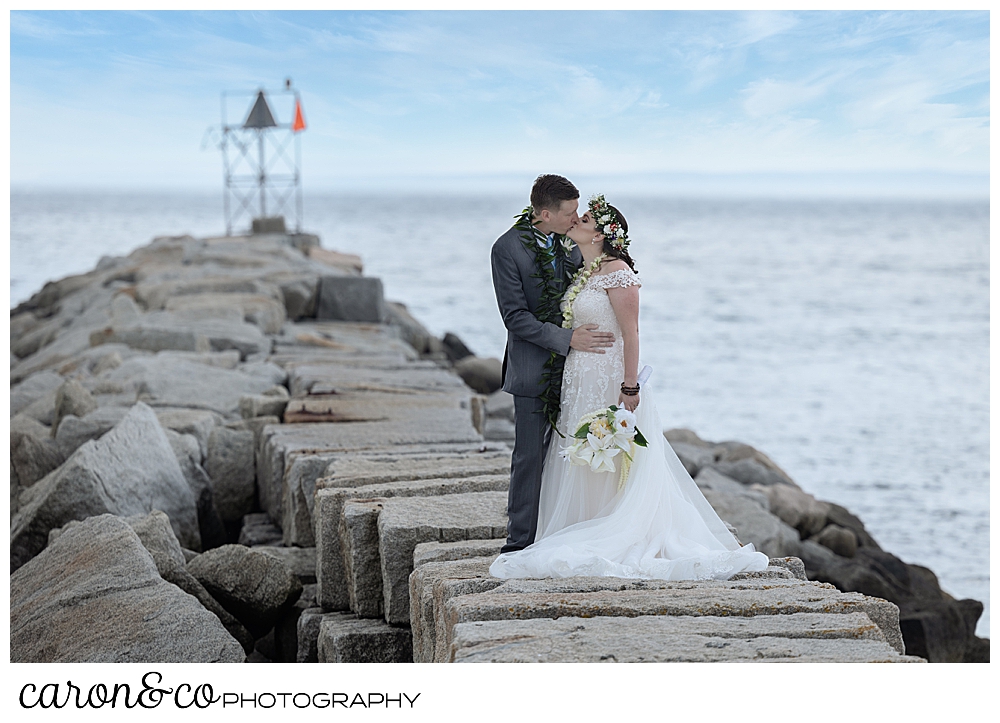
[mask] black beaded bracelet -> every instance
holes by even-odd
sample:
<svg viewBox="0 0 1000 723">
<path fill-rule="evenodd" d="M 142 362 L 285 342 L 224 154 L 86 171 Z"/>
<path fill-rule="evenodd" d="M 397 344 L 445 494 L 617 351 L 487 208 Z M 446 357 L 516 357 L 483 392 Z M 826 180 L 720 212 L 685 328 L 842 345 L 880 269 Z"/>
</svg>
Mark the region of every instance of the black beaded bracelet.
<svg viewBox="0 0 1000 723">
<path fill-rule="evenodd" d="M 640 388 L 638 384 L 633 387 L 626 386 L 623 381 L 621 384 L 621 391 L 624 395 L 629 396 L 635 396 L 639 394 Z"/>
</svg>

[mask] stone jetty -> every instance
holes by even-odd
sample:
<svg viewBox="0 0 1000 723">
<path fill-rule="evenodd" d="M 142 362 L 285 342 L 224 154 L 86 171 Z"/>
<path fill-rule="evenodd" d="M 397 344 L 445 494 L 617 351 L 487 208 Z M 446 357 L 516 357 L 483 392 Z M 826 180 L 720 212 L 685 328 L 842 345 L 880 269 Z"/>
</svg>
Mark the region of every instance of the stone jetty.
<svg viewBox="0 0 1000 723">
<path fill-rule="evenodd" d="M 665 435 L 721 517 L 772 559 L 769 569 L 723 582 L 672 582 L 607 578 L 503 581 L 487 574 L 505 536 L 514 404 L 499 388 L 499 361 L 477 358 L 454 334 L 434 337 L 400 304 L 385 300 L 380 280 L 364 276 L 361 258 L 321 248 L 317 236 L 280 232 L 281 223 L 267 225 L 278 232 L 214 238 L 162 237 L 124 257 L 102 258 L 93 271 L 50 283 L 11 312 L 11 658 L 13 662 L 346 662 L 989 661 L 989 643 L 973 634 L 983 605 L 941 592 L 933 573 L 884 552 L 853 514 L 804 492 L 766 454 L 738 442 L 709 443 L 686 429 Z"/>
</svg>

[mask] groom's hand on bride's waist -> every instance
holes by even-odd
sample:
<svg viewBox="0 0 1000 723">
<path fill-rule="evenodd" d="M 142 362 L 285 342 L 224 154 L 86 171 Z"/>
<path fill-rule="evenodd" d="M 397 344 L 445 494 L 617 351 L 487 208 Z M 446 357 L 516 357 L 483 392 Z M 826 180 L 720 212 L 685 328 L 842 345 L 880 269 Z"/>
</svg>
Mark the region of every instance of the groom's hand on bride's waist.
<svg viewBox="0 0 1000 723">
<path fill-rule="evenodd" d="M 597 324 L 584 324 L 574 330 L 570 344 L 571 348 L 582 351 L 604 354 L 604 349 L 612 346 L 614 342 L 614 333 L 599 331 Z"/>
</svg>

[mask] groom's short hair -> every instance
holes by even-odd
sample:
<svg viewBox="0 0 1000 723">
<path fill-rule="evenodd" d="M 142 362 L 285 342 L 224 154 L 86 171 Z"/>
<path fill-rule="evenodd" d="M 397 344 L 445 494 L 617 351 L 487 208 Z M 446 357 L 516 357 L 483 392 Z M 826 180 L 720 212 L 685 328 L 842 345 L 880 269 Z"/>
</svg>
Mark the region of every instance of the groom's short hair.
<svg viewBox="0 0 1000 723">
<path fill-rule="evenodd" d="M 552 211 L 558 211 L 562 201 L 578 199 L 580 195 L 578 189 L 567 179 L 561 176 L 553 174 L 542 174 L 536 178 L 531 191 L 530 200 L 532 208 L 538 211 L 545 209 Z"/>
</svg>

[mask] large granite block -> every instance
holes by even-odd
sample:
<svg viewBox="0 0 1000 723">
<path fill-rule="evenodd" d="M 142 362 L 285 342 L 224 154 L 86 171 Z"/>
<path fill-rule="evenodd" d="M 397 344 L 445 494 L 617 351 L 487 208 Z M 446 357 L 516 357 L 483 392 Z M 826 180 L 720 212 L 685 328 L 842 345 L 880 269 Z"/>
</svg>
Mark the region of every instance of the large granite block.
<svg viewBox="0 0 1000 723">
<path fill-rule="evenodd" d="M 385 303 L 381 279 L 370 277 L 324 276 L 320 280 L 316 318 L 320 320 L 333 320 L 381 323 L 386 319 Z"/>
<path fill-rule="evenodd" d="M 383 583 L 385 618 L 389 623 L 401 624 L 410 622 L 409 576 L 413 569 L 413 554 L 417 543 L 434 541 L 447 542 L 462 540 L 499 538 L 506 537 L 507 492 L 494 491 L 426 497 L 392 498 L 385 500 L 378 521 L 379 552 Z"/>
<path fill-rule="evenodd" d="M 285 458 L 285 472 L 282 480 L 281 523 L 285 545 L 315 546 L 314 496 L 318 481 L 332 462 L 337 462 L 347 456 L 342 452 L 327 452 L 315 449 L 290 452 Z M 425 473 L 421 476 L 466 476 L 475 474 L 500 473 L 509 469 L 509 453 L 497 450 L 498 445 L 484 445 L 473 446 L 475 457 L 461 469 L 453 469 L 435 474 Z M 435 404 L 444 404 L 426 412 L 437 418 L 457 414 L 458 422 L 467 412 L 457 397 L 436 396 Z M 408 406 L 413 400 L 423 399 L 425 395 L 415 395 L 396 402 L 397 410 L 393 413 L 397 419 L 408 418 L 415 408 Z M 393 447 L 388 454 L 377 455 L 381 457 L 434 459 L 443 457 L 441 452 L 426 451 L 419 455 L 400 455 Z M 396 479 L 418 479 L 421 474 L 399 474 Z M 422 425 L 420 419 L 411 418 L 413 426 Z M 333 484 L 337 487 L 349 486 L 345 484 Z M 478 451 L 487 446 L 488 451 Z M 499 457 L 490 459 L 494 454 Z"/>
<path fill-rule="evenodd" d="M 429 562 L 416 566 L 409 579 L 409 590 L 414 662 L 436 662 L 435 646 L 437 622 L 435 611 L 443 608 L 443 603 L 456 594 L 469 594 L 488 591 L 504 582 L 489 575 L 489 567 L 495 556 L 447 561 Z M 431 544 L 441 543 L 422 543 L 418 548 Z"/>
<path fill-rule="evenodd" d="M 332 458 L 328 463 L 322 476 L 315 481 L 316 489 L 354 487 L 412 480 L 509 474 L 511 451 L 504 444 L 461 444 L 450 447 L 437 446 L 437 450 L 420 451 L 404 454 L 392 449 L 362 454 L 343 454 Z"/>
<path fill-rule="evenodd" d="M 417 392 L 436 393 L 460 392 L 468 395 L 469 390 L 456 374 L 433 363 L 416 361 L 402 364 L 354 364 L 329 362 L 301 362 L 288 365 L 289 377 L 289 387 L 292 397 L 300 397 L 308 395 L 343 394 L 354 392 L 375 392 L 404 395 Z"/>
<path fill-rule="evenodd" d="M 449 662 L 786 662 L 925 662 L 922 658 L 901 655 L 886 642 L 879 629 L 864 613 L 831 614 L 825 613 L 798 613 L 786 615 L 761 615 L 743 618 L 704 616 L 643 616 L 631 618 L 599 617 L 492 621 L 460 624 L 456 628 L 449 655 Z"/>
<path fill-rule="evenodd" d="M 296 663 L 318 663 L 318 642 L 320 630 L 323 621 L 329 619 L 342 619 L 346 617 L 354 618 L 352 614 L 340 612 L 325 612 L 321 607 L 312 607 L 302 611 L 297 621 L 297 632 Z"/>
<path fill-rule="evenodd" d="M 380 620 L 358 620 L 349 615 L 336 613 L 322 620 L 318 638 L 318 663 L 399 663 L 412 662 L 412 645 L 410 632 L 407 628 L 393 627 Z"/>
<path fill-rule="evenodd" d="M 347 500 L 340 518 L 340 538 L 342 542 L 344 575 L 350 609 L 360 618 L 380 618 L 384 615 L 381 568 L 379 555 L 377 518 L 383 507 L 383 498 Z"/>
<path fill-rule="evenodd" d="M 890 602 L 856 593 L 841 593 L 832 585 L 788 579 L 732 581 L 672 582 L 650 580 L 630 581 L 612 578 L 568 578 L 560 580 L 510 580 L 488 592 L 452 597 L 443 607 L 445 641 L 438 637 L 437 646 L 450 646 L 456 624 L 468 622 L 541 618 L 582 617 L 636 617 L 650 615 L 741 617 L 803 613 L 865 613 L 878 626 L 889 645 L 900 654 L 904 652 L 898 622 L 898 608 Z"/>
<path fill-rule="evenodd" d="M 123 515 L 147 514 L 156 508 L 166 513 L 181 544 L 192 549 L 200 549 L 201 542 L 195 497 L 185 478 L 165 433 L 152 410 L 140 402 L 110 431 L 98 440 L 85 443 L 63 464 L 21 494 L 19 508 L 11 520 L 11 569 L 17 569 L 46 546 L 49 531 L 70 521 L 108 513 Z"/>
<path fill-rule="evenodd" d="M 452 542 L 430 542 L 418 544 L 414 551 L 414 568 L 433 562 L 444 562 L 484 557 L 496 558 L 500 553 L 502 547 L 505 543 L 505 539 L 496 539 L 474 540 L 463 540 Z"/>
<path fill-rule="evenodd" d="M 69 527 L 42 552 L 11 575 L 11 662 L 112 662 L 153 663 L 244 662 L 245 652 L 216 615 L 206 610 L 196 598 L 160 578 L 153 557 L 126 521 L 114 515 L 99 515 Z"/>
<path fill-rule="evenodd" d="M 295 497 L 301 506 L 294 514 L 303 516 L 301 534 L 308 535 L 305 520 L 316 472 L 323 463 L 311 461 L 294 476 L 289 473 L 296 458 L 300 455 L 324 458 L 326 465 L 341 453 L 401 447 L 400 453 L 419 451 L 432 452 L 438 447 L 456 444 L 482 443 L 482 439 L 472 426 L 470 415 L 465 410 L 453 409 L 422 419 L 381 421 L 361 423 L 329 423 L 269 425 L 263 429 L 257 465 L 258 500 L 261 508 L 277 521 L 284 521 L 283 500 Z"/>
<path fill-rule="evenodd" d="M 351 554 L 344 541 L 342 512 L 348 499 L 360 499 L 431 496 L 476 492 L 507 490 L 510 478 L 505 474 L 459 478 L 425 479 L 319 490 L 316 495 L 317 525 L 317 580 L 319 584 L 319 603 L 328 610 L 351 609 L 358 612 L 358 608 L 351 604 L 351 586 L 346 569 L 352 567 Z M 371 573 L 378 581 L 378 599 L 367 604 L 367 609 L 382 611 L 381 572 L 377 550 L 358 553 L 377 562 Z M 341 477 L 341 483 L 352 481 Z M 357 480 L 367 480 L 363 476 Z"/>
</svg>

